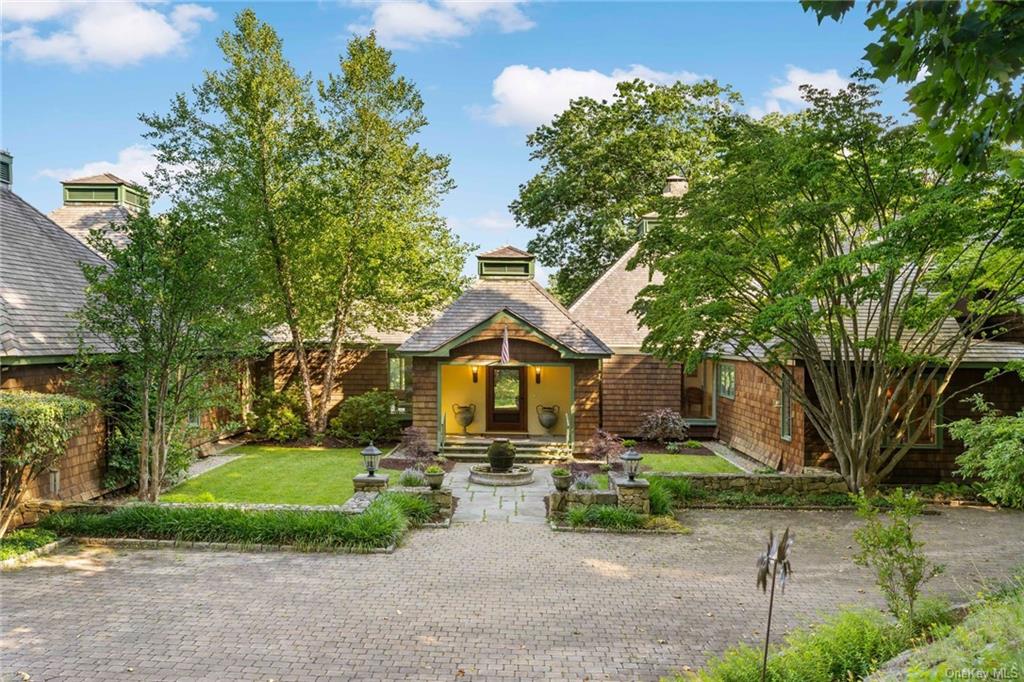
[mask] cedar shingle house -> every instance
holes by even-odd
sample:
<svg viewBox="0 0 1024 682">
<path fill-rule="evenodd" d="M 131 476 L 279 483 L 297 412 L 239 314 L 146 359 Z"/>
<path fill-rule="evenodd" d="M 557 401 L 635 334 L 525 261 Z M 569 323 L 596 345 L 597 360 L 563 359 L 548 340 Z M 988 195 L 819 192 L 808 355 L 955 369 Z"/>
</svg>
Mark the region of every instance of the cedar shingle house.
<svg viewBox="0 0 1024 682">
<path fill-rule="evenodd" d="M 0 390 L 29 390 L 48 393 L 64 392 L 68 378 L 66 366 L 78 349 L 77 324 L 73 316 L 83 304 L 86 283 L 80 264 L 100 265 L 103 260 L 54 222 L 27 203 L 11 189 L 11 156 L 5 153 L 0 156 L 2 167 L 0 187 Z M 39 477 L 28 492 L 29 496 L 84 500 L 102 494 L 105 457 L 104 440 L 105 426 L 101 415 L 93 413 L 68 445 L 68 454 L 61 461 L 59 472 Z M 102 348 L 100 339 L 84 339 L 90 343 Z"/>
</svg>

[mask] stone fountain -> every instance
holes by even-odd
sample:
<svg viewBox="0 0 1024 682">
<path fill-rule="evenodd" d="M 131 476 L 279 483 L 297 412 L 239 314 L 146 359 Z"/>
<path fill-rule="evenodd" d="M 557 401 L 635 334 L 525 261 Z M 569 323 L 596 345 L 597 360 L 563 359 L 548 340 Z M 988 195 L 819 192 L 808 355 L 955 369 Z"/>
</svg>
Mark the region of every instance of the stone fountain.
<svg viewBox="0 0 1024 682">
<path fill-rule="evenodd" d="M 533 479 L 533 469 L 528 466 L 515 464 L 515 446 L 507 439 L 495 439 L 489 447 L 487 453 L 489 463 L 470 466 L 469 480 L 474 483 L 493 486 L 512 486 L 529 484 Z"/>
</svg>

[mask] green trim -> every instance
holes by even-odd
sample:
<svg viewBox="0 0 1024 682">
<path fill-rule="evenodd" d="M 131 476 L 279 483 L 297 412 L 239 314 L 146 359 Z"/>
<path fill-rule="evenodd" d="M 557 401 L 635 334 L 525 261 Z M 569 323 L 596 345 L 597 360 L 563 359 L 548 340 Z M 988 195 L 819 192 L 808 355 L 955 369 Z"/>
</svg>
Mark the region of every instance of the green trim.
<svg viewBox="0 0 1024 682">
<path fill-rule="evenodd" d="M 481 331 L 490 325 L 504 318 L 508 319 L 540 338 L 543 344 L 558 352 L 563 359 L 594 359 L 608 356 L 608 354 L 585 354 L 574 351 L 509 310 L 503 309 L 495 314 L 450 340 L 432 351 L 401 351 L 397 354 L 421 357 L 450 357 L 451 350 L 466 343 Z"/>
<path fill-rule="evenodd" d="M 35 365 L 58 364 L 66 364 L 74 360 L 78 356 L 74 355 L 54 355 L 52 356 L 22 356 L 0 357 L 0 366 L 20 366 Z"/>
<path fill-rule="evenodd" d="M 478 258 L 477 274 L 482 279 L 494 278 L 534 279 L 535 274 L 535 263 L 533 257 L 525 258 Z"/>
<path fill-rule="evenodd" d="M 95 204 L 104 205 L 123 205 L 138 208 L 144 208 L 148 203 L 148 198 L 146 194 L 128 185 L 99 183 L 93 184 L 65 184 L 63 186 L 63 201 L 65 205 Z"/>
</svg>

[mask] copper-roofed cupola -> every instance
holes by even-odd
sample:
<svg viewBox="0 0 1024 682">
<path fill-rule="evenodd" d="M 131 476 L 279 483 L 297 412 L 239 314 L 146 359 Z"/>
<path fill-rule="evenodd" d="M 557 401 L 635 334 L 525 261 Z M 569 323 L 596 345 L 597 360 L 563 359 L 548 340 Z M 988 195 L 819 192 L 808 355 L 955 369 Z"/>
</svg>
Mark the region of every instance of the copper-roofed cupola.
<svg viewBox="0 0 1024 682">
<path fill-rule="evenodd" d="M 478 255 L 478 276 L 483 279 L 509 278 L 526 279 L 533 279 L 535 271 L 535 256 L 526 251 L 522 250 L 510 245 L 506 245 Z"/>
</svg>

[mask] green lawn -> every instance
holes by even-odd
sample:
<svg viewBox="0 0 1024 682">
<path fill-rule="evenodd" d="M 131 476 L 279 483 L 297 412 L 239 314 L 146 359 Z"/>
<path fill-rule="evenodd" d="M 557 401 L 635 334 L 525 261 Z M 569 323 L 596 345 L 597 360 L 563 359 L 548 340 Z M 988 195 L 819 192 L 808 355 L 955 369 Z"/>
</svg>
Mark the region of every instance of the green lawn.
<svg viewBox="0 0 1024 682">
<path fill-rule="evenodd" d="M 251 446 L 244 446 L 232 451 L 241 457 L 175 487 L 160 497 L 163 502 L 240 502 L 294 504 L 341 504 L 353 494 L 352 478 L 363 471 L 363 461 L 358 449 L 298 448 Z"/>
<path fill-rule="evenodd" d="M 641 463 L 641 472 L 649 472 L 722 473 L 742 473 L 742 471 L 721 457 L 715 456 L 676 454 L 665 453 L 661 454 L 644 454 Z M 593 477 L 598 481 L 600 489 L 608 489 L 608 479 L 606 474 L 598 474 Z"/>
</svg>

